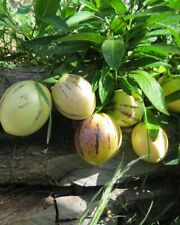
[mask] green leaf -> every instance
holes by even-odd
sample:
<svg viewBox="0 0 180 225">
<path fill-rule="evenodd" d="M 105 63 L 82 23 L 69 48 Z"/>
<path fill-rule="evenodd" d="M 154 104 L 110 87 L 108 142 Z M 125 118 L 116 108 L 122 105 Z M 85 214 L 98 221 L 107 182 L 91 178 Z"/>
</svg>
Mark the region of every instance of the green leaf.
<svg viewBox="0 0 180 225">
<path fill-rule="evenodd" d="M 6 16 L 7 12 L 6 5 L 6 1 L 2 1 L 1 3 L 0 1 L 0 16 Z"/>
<path fill-rule="evenodd" d="M 101 44 L 104 40 L 105 38 L 99 34 L 91 32 L 81 32 L 83 33 L 78 33 L 69 35 L 64 37 L 59 38 L 58 41 L 61 42 L 77 41 L 86 41 L 98 44 Z"/>
<path fill-rule="evenodd" d="M 69 26 L 73 26 L 81 22 L 89 19 L 94 17 L 94 13 L 93 12 L 85 11 L 82 11 L 78 12 L 74 15 L 69 18 L 66 22 L 68 25 Z"/>
<path fill-rule="evenodd" d="M 170 54 L 175 54 L 180 52 L 180 48 L 174 45 L 166 44 L 141 44 L 143 45 L 139 45 L 138 47 L 134 49 L 133 53 L 137 54 L 138 55 L 142 55 L 142 53 L 145 54 L 157 57 L 158 58 L 162 58 L 166 57 Z"/>
<path fill-rule="evenodd" d="M 130 75 L 138 84 L 151 103 L 153 104 L 156 109 L 163 113 L 168 115 L 168 112 L 166 108 L 165 101 L 162 89 L 160 85 L 152 75 L 144 71 L 136 71 Z"/>
<path fill-rule="evenodd" d="M 80 0 L 79 2 L 83 5 L 92 10 L 97 12 L 98 10 L 93 3 L 94 2 L 92 2 L 85 0 Z"/>
<path fill-rule="evenodd" d="M 160 125 L 159 122 L 158 118 L 149 110 L 146 107 L 145 117 L 146 115 L 146 126 L 148 129 L 148 133 L 149 135 L 151 140 L 154 141 L 155 141 L 159 132 Z"/>
<path fill-rule="evenodd" d="M 109 98 L 112 94 L 114 91 L 115 87 L 115 83 L 113 79 L 110 75 L 110 71 L 106 69 L 103 69 L 101 73 L 101 77 L 99 81 L 99 87 L 98 92 L 99 90 L 99 96 L 102 104 L 106 104 Z"/>
<path fill-rule="evenodd" d="M 169 0 L 165 1 L 169 4 L 166 4 L 171 8 L 179 10 L 180 8 L 180 1 L 178 0 Z"/>
<path fill-rule="evenodd" d="M 141 11 L 143 12 L 132 13 L 134 14 L 129 14 L 123 18 L 126 20 L 137 18 L 141 17 L 145 17 L 154 15 L 158 16 L 162 13 L 169 12 L 169 9 L 165 6 L 163 6 L 159 5 L 161 6 L 157 6 Z"/>
<path fill-rule="evenodd" d="M 124 90 L 127 94 L 132 95 L 132 91 L 134 93 L 138 93 L 137 87 L 133 85 L 129 82 L 130 80 L 130 78 L 129 77 L 121 76 L 119 77 L 118 78 L 120 88 Z"/>
<path fill-rule="evenodd" d="M 118 70 L 122 63 L 122 60 L 125 52 L 125 48 L 124 43 L 122 37 L 121 39 L 111 40 L 105 40 L 102 45 L 102 53 L 106 62 L 109 66 L 110 67 L 115 70 Z"/>
<path fill-rule="evenodd" d="M 35 86 L 37 89 L 39 93 L 43 98 L 45 102 L 46 102 L 48 106 L 51 106 L 51 104 L 45 92 L 39 83 L 40 82 L 35 81 Z"/>
<path fill-rule="evenodd" d="M 34 3 L 34 9 L 36 20 L 37 25 L 39 22 L 40 24 L 41 19 L 46 16 L 48 15 L 48 16 L 52 15 L 56 15 L 56 13 L 59 7 L 60 1 L 61 0 L 35 0 Z"/>
<path fill-rule="evenodd" d="M 43 22 L 47 24 L 47 25 L 51 25 L 62 33 L 64 34 L 70 31 L 70 29 L 67 24 L 66 21 L 64 21 L 61 17 L 54 15 L 48 15 L 44 17 L 40 20 Z"/>
<path fill-rule="evenodd" d="M 159 24 L 160 28 L 162 25 L 162 24 L 167 25 L 172 25 L 176 24 L 180 25 L 178 24 L 180 21 L 180 15 L 178 14 L 176 14 L 173 12 L 169 13 L 164 14 L 166 15 L 165 17 L 158 20 L 157 21 L 155 25 L 155 26 Z"/>
<path fill-rule="evenodd" d="M 146 34 L 146 36 L 149 36 L 147 37 L 152 36 L 167 36 L 172 34 L 172 32 L 167 28 L 163 28 L 165 29 L 156 29 L 151 31 Z M 179 35 L 180 33 L 180 28 L 176 27 L 175 29 L 177 34 Z"/>
<path fill-rule="evenodd" d="M 171 68 L 171 65 L 169 64 L 165 61 L 160 61 L 156 59 L 155 59 L 152 57 L 147 57 L 143 56 L 140 58 L 136 58 L 138 57 L 133 58 L 127 62 L 128 63 L 123 64 L 123 67 L 125 71 L 132 70 L 130 71 L 144 68 L 160 68 L 158 67 L 163 66 L 167 68 Z"/>
<path fill-rule="evenodd" d="M 116 13 L 123 14 L 127 11 L 127 10 L 125 5 L 122 0 L 110 0 L 109 2 L 113 8 L 118 12 Z"/>
</svg>

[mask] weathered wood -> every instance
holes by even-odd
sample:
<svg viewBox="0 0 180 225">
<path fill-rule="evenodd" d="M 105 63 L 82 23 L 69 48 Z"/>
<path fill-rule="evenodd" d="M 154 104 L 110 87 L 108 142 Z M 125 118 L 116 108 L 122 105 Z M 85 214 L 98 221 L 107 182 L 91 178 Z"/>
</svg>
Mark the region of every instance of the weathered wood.
<svg viewBox="0 0 180 225">
<path fill-rule="evenodd" d="M 73 138 L 73 134 L 65 134 L 67 126 L 70 126 L 68 121 L 61 128 L 61 120 L 58 125 L 59 126 L 59 133 L 57 127 L 53 132 L 52 139 L 49 145 L 46 145 L 45 132 L 46 130 L 42 129 L 42 133 L 38 133 L 27 138 L 13 138 L 12 142 L 7 143 L 6 139 L 1 141 L 0 146 L 0 183 L 21 183 L 34 184 L 49 185 L 51 184 L 61 186 L 75 184 L 86 186 L 93 186 L 104 185 L 112 176 L 115 170 L 115 169 L 122 159 L 122 155 L 124 155 L 123 160 L 122 169 L 126 167 L 128 163 L 137 158 L 133 151 L 131 146 L 129 129 L 124 129 L 123 132 L 124 136 L 122 145 L 119 154 L 111 160 L 103 165 L 95 166 L 89 164 L 83 161 L 76 153 L 74 149 Z M 134 165 L 121 180 L 120 182 L 128 176 L 131 177 L 144 176 L 147 172 L 152 175 L 160 176 L 163 175 L 164 171 L 177 172 L 177 168 L 174 166 L 165 166 L 161 163 L 157 164 L 149 164 L 141 160 Z M 177 150 L 177 141 L 174 136 L 170 140 L 170 145 L 171 147 L 169 151 Z M 170 128 L 169 135 L 174 134 Z M 38 139 L 40 134 L 41 140 Z"/>
<path fill-rule="evenodd" d="M 16 82 L 23 80 L 42 80 L 47 77 L 49 73 L 48 70 L 43 67 L 27 66 L 22 67 L 22 66 L 17 67 L 12 65 L 11 67 L 7 68 L 8 67 L 2 68 L 0 68 L 0 97 L 1 97 L 5 90 L 11 85 Z"/>
<path fill-rule="evenodd" d="M 13 189 L 13 191 L 8 191 L 0 193 L 0 217 L 1 225 L 47 225 L 55 225 L 55 221 L 62 225 L 69 225 L 71 224 L 76 225 L 82 213 L 87 207 L 92 198 L 96 193 L 98 189 L 90 188 L 92 187 L 83 188 L 79 196 L 78 197 L 72 188 L 65 194 L 64 189 L 59 189 L 53 190 L 52 188 L 32 187 L 26 186 L 22 188 Z M 142 188 L 142 180 L 137 181 L 130 184 L 125 184 L 117 186 L 113 191 L 110 197 L 110 200 L 108 205 L 102 216 L 102 221 L 100 224 L 106 225 L 119 224 L 117 220 L 118 219 L 113 217 L 119 215 L 123 216 L 120 220 L 121 224 L 125 224 L 134 211 L 137 213 L 132 224 L 139 224 L 139 218 L 141 221 L 144 216 L 142 211 L 137 212 L 142 206 L 145 214 L 147 213 L 149 205 L 153 202 L 153 207 L 150 216 L 147 220 L 151 221 L 167 207 L 168 205 L 173 203 L 172 207 L 160 220 L 170 219 L 172 212 L 174 216 L 179 215 L 180 211 L 179 190 L 180 184 L 179 180 L 180 176 L 176 177 L 171 177 L 164 179 L 152 179 Z M 95 208 L 93 204 L 83 225 L 87 224 L 92 216 Z M 101 196 L 97 197 L 98 202 Z M 51 196 L 52 190 L 54 198 Z"/>
</svg>

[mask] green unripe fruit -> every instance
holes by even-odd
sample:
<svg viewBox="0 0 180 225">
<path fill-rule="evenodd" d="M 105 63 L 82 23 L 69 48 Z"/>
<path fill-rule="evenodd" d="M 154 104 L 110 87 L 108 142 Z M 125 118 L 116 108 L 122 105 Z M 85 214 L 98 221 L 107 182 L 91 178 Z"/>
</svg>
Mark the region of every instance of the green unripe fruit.
<svg viewBox="0 0 180 225">
<path fill-rule="evenodd" d="M 109 112 L 110 116 L 111 114 L 120 126 L 125 127 L 131 126 L 139 122 L 143 116 L 144 110 L 143 102 L 139 95 L 136 96 L 136 97 L 128 95 L 127 93 L 122 90 L 116 90 L 112 100 L 113 103 L 112 108 Z"/>
<path fill-rule="evenodd" d="M 163 91 L 165 96 L 167 96 L 177 91 L 179 91 L 180 93 L 180 78 L 170 78 L 172 79 L 167 79 L 167 81 L 162 81 L 162 85 Z M 178 113 L 180 113 L 180 99 L 177 99 L 177 100 L 170 102 L 166 104 L 168 110 L 171 111 Z"/>
<path fill-rule="evenodd" d="M 4 130 L 8 133 L 17 136 L 24 136 L 29 135 L 35 132 L 41 128 L 45 123 L 50 115 L 51 109 L 52 104 L 51 95 L 49 91 L 45 86 L 41 84 L 31 80 L 21 81 L 14 84 L 7 89 L 3 95 L 0 102 L 0 121 Z M 40 87 L 41 91 L 37 89 Z M 43 91 L 43 94 L 39 93 Z"/>
<path fill-rule="evenodd" d="M 136 154 L 144 160 L 151 163 L 157 163 L 161 161 L 166 156 L 168 149 L 168 138 L 165 131 L 161 128 L 160 128 L 157 136 L 155 140 L 153 141 L 151 140 L 149 135 L 148 130 L 145 123 L 140 123 L 134 127 L 132 131 L 131 137 L 132 147 Z"/>
<path fill-rule="evenodd" d="M 75 136 L 75 146 L 78 153 L 84 160 L 92 164 L 96 165 L 101 164 L 107 161 L 113 157 L 119 150 L 122 140 L 122 133 L 120 128 L 110 116 L 104 113 L 96 113 L 89 118 L 81 122 L 80 126 L 76 129 Z"/>
<path fill-rule="evenodd" d="M 96 100 L 94 92 L 93 92 L 91 84 L 86 80 L 80 76 L 72 75 L 66 75 L 62 77 L 61 77 L 54 86 L 52 90 L 52 94 L 53 100 L 58 111 L 62 114 L 68 118 L 75 120 L 80 120 L 85 119 L 92 115 L 93 112 L 95 108 L 96 102 Z"/>
</svg>

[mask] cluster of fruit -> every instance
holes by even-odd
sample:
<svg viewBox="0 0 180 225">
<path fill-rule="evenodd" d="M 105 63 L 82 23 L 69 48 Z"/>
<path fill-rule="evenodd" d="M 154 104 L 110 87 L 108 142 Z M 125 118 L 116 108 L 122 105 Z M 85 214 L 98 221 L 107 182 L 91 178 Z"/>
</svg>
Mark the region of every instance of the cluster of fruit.
<svg viewBox="0 0 180 225">
<path fill-rule="evenodd" d="M 106 113 L 95 113 L 96 101 L 96 97 L 91 85 L 89 82 L 80 76 L 72 75 L 68 74 L 61 77 L 52 88 L 52 94 L 47 87 L 40 83 L 32 80 L 20 81 L 14 84 L 7 89 L 1 98 L 0 105 L 0 121 L 4 130 L 11 135 L 22 136 L 30 135 L 38 130 L 45 124 L 49 117 L 51 112 L 53 102 L 58 111 L 67 118 L 74 120 L 79 120 L 80 122 L 75 131 L 75 146 L 78 153 L 84 160 L 94 165 L 103 163 L 112 158 L 119 151 L 122 141 L 122 134 L 121 127 L 135 126 L 132 130 L 131 139 L 133 148 L 138 156 L 149 162 L 158 162 L 164 158 L 167 153 L 168 145 L 168 139 L 164 130 L 161 127 L 156 138 L 153 142 L 149 135 L 148 129 L 145 123 L 141 122 L 144 111 L 144 103 L 140 96 L 130 96 L 122 90 L 115 91 L 112 101 L 112 108 Z M 180 80 L 176 81 L 171 80 L 164 83 L 165 96 L 169 94 L 173 91 L 179 90 Z M 180 99 L 172 102 L 167 105 L 169 109 L 180 113 Z M 174 86 L 177 86 L 176 90 L 172 90 L 172 81 Z"/>
</svg>

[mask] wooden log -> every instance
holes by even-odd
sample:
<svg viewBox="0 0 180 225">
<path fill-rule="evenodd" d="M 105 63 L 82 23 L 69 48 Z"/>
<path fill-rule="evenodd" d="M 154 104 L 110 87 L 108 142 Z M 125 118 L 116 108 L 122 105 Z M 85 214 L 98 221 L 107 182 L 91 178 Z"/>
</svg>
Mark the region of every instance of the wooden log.
<svg viewBox="0 0 180 225">
<path fill-rule="evenodd" d="M 42 67 L 24 66 L 25 67 L 19 66 L 8 66 L 10 67 L 0 68 L 0 96 L 2 96 L 2 95 L 7 88 L 14 83 L 19 81 L 26 80 L 42 80 L 46 78 L 48 76 L 49 72 L 46 68 Z"/>
<path fill-rule="evenodd" d="M 1 225 L 30 225 L 34 224 L 39 225 L 43 224 L 44 225 L 69 225 L 71 224 L 76 225 L 83 211 L 86 210 L 92 198 L 97 192 L 98 188 L 87 187 L 82 189 L 79 196 L 72 188 L 65 192 L 63 188 L 57 188 L 53 190 L 53 188 L 34 187 L 30 186 L 25 186 L 23 187 L 19 187 L 15 189 L 6 191 L 0 194 L 0 217 Z M 168 209 L 163 218 L 159 218 L 160 221 L 164 221 L 169 219 L 173 216 L 178 216 L 180 212 L 179 189 L 180 186 L 179 177 L 173 177 L 165 179 L 151 179 L 143 188 L 141 180 L 131 183 L 116 186 L 111 195 L 109 203 L 101 218 L 101 222 L 97 225 L 104 224 L 108 225 L 117 224 L 127 224 L 127 220 L 135 213 L 137 214 L 133 219 L 135 224 L 140 224 L 140 222 L 144 216 L 143 212 L 138 211 L 141 207 L 146 214 L 150 205 L 153 201 L 153 207 L 150 215 L 147 219 L 147 221 L 152 222 L 164 209 Z M 100 198 L 102 196 L 99 195 L 94 205 L 90 209 L 84 222 L 82 225 L 87 225 L 93 215 L 96 203 Z M 168 208 L 169 205 L 173 206 Z"/>
<path fill-rule="evenodd" d="M 46 140 L 43 128 L 40 136 L 45 138 L 38 139 L 39 133 L 27 138 L 16 138 L 12 137 L 13 141 L 8 143 L 6 139 L 0 143 L 0 183 L 18 183 L 35 184 L 65 186 L 73 184 L 76 184 L 84 186 L 95 186 L 104 185 L 112 176 L 117 166 L 123 158 L 122 169 L 127 167 L 128 163 L 137 158 L 132 149 L 130 139 L 130 130 L 123 129 L 124 137 L 123 144 L 118 155 L 108 162 L 98 166 L 91 165 L 83 161 L 77 154 L 74 149 L 73 139 L 73 135 L 64 135 L 63 126 L 58 130 L 54 131 L 50 144 L 46 146 Z M 133 166 L 129 170 L 124 177 L 121 178 L 120 182 L 121 182 L 128 177 L 132 178 L 133 177 L 144 176 L 148 171 L 149 175 L 164 176 L 164 171 L 173 173 L 177 173 L 177 166 L 164 166 L 163 163 L 155 164 L 149 164 L 141 160 Z M 169 151 L 177 150 L 177 140 L 176 142 L 173 136 L 170 140 L 171 149 Z M 171 128 L 170 131 L 172 135 Z"/>
</svg>

